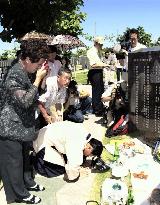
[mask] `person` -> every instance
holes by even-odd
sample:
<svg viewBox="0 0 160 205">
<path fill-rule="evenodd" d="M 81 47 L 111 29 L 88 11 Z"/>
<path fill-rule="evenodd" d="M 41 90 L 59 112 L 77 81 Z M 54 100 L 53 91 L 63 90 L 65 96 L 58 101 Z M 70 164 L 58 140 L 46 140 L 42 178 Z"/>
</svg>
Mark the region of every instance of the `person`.
<svg viewBox="0 0 160 205">
<path fill-rule="evenodd" d="M 80 123 L 82 123 L 84 120 L 84 115 L 92 112 L 92 108 L 91 104 L 92 100 L 90 96 L 89 98 L 89 93 L 86 92 L 82 90 L 80 92 L 79 89 L 77 87 L 77 82 L 73 80 L 72 80 L 68 86 L 67 93 L 67 98 L 66 102 L 64 106 L 65 110 L 63 114 L 63 119 L 66 120 L 75 122 Z"/>
<path fill-rule="evenodd" d="M 105 56 L 104 57 L 103 62 L 108 64 L 108 67 L 106 67 L 103 69 L 104 81 L 104 87 L 105 89 L 103 90 L 107 90 L 109 86 L 110 81 L 111 82 L 114 82 L 115 80 L 115 67 L 117 66 L 115 66 L 117 62 L 117 59 L 115 54 L 113 50 L 114 49 L 107 49 L 109 50 L 105 52 Z"/>
<path fill-rule="evenodd" d="M 37 153 L 37 158 L 36 162 L 38 167 L 41 174 L 49 177 L 54 176 L 56 169 L 58 173 L 59 166 L 64 167 L 66 174 L 64 179 L 69 182 L 74 182 L 79 179 L 81 173 L 81 169 L 80 167 L 83 163 L 84 157 L 93 156 L 101 157 L 100 156 L 102 152 L 103 148 L 102 143 L 98 140 L 92 137 L 82 124 L 68 121 L 63 121 L 59 122 L 56 122 L 45 127 L 40 130 L 39 133 L 38 138 L 34 141 L 33 145 L 36 153 Z M 47 166 L 48 165 L 49 162 L 51 166 Z M 65 154 L 65 159 L 63 158 Z M 52 168 L 53 174 L 51 171 Z M 61 169 L 62 174 L 63 173 Z"/>
<path fill-rule="evenodd" d="M 48 45 L 49 49 L 48 61 L 48 65 L 50 69 L 50 75 L 48 76 L 57 76 L 58 74 L 58 72 L 62 66 L 61 62 L 60 61 L 56 59 L 57 52 L 57 48 L 56 47 L 52 45 Z"/>
<path fill-rule="evenodd" d="M 139 35 L 138 37 L 139 34 L 137 29 L 132 28 L 130 31 L 130 46 L 128 52 L 132 52 L 142 48 L 146 48 L 146 46 L 138 42 L 138 39 Z"/>
<path fill-rule="evenodd" d="M 5 82 L 5 92 L 3 96 L 5 96 L 5 102 L 1 111 L 0 120 L 0 173 L 3 183 L 6 196 L 7 203 L 20 202 L 31 204 L 38 204 L 41 200 L 40 198 L 29 193 L 29 191 L 40 191 L 45 189 L 39 185 L 32 179 L 30 171 L 28 166 L 29 150 L 28 150 L 30 142 L 32 142 L 36 135 L 35 130 L 35 111 L 38 104 L 38 88 L 42 79 L 46 74 L 46 69 L 42 65 L 47 57 L 48 47 L 44 41 L 30 40 L 26 41 L 21 41 L 21 53 L 19 57 L 19 61 L 10 69 L 7 75 Z M 36 72 L 37 70 L 36 78 L 33 84 L 31 82 L 27 74 Z"/>
<path fill-rule="evenodd" d="M 48 45 L 49 49 L 49 52 L 47 62 L 46 62 L 48 66 L 48 70 L 47 74 L 43 80 L 41 84 L 41 90 L 40 94 L 43 94 L 45 92 L 46 86 L 46 81 L 48 77 L 57 76 L 58 74 L 58 72 L 62 66 L 61 61 L 57 59 L 56 58 L 57 54 L 57 50 L 56 46 L 50 45 Z"/>
<path fill-rule="evenodd" d="M 72 68 L 70 60 L 68 57 L 64 56 L 63 56 L 61 60 L 62 64 L 62 67 L 68 69 L 72 71 L 73 70 L 73 66 Z"/>
<path fill-rule="evenodd" d="M 92 103 L 93 111 L 98 117 L 98 115 L 102 115 L 103 111 L 103 104 L 101 101 L 101 96 L 104 91 L 103 76 L 103 68 L 108 66 L 108 64 L 102 62 L 101 57 L 102 59 L 102 53 L 101 55 L 103 43 L 104 41 L 103 37 L 101 37 L 99 36 L 94 39 L 94 46 L 87 51 L 87 56 L 89 60 L 91 68 L 88 73 L 88 79 L 91 84 L 92 88 Z"/>
<path fill-rule="evenodd" d="M 63 104 L 65 103 L 66 99 L 66 95 L 67 91 L 66 89 L 70 81 L 71 77 L 71 72 L 70 70 L 61 68 L 58 73 L 58 76 L 56 76 L 48 77 L 46 81 L 47 88 L 46 92 L 39 97 L 39 106 L 40 114 L 38 118 L 39 118 L 40 124 L 40 128 L 41 128 L 46 125 L 56 121 L 63 120 Z"/>
</svg>

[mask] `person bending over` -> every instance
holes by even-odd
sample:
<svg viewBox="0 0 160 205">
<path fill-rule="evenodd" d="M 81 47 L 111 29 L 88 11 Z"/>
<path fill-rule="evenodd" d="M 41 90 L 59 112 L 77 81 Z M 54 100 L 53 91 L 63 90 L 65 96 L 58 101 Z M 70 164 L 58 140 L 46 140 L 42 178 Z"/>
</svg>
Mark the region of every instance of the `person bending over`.
<svg viewBox="0 0 160 205">
<path fill-rule="evenodd" d="M 74 182 L 78 180 L 82 172 L 81 166 L 83 162 L 84 157 L 93 156 L 101 157 L 100 156 L 102 152 L 103 148 L 102 143 L 98 140 L 94 138 L 91 138 L 91 134 L 84 128 L 83 124 L 66 121 L 60 121 L 62 122 L 57 122 L 48 125 L 40 130 L 38 137 L 34 142 L 34 148 L 36 153 L 36 158 L 35 162 L 38 169 L 39 173 L 45 176 L 50 177 L 59 175 L 58 171 L 62 174 L 66 172 L 65 178 L 64 179 L 68 182 Z"/>
</svg>

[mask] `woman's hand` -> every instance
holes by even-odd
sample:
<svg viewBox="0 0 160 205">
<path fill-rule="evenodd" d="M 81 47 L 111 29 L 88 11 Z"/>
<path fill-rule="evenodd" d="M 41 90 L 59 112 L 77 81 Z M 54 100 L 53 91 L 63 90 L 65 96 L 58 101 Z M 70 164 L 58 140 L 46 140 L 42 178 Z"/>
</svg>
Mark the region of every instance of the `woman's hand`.
<svg viewBox="0 0 160 205">
<path fill-rule="evenodd" d="M 46 71 L 45 67 L 42 66 L 41 68 L 37 70 L 36 78 L 38 78 L 42 80 L 46 75 L 47 73 L 47 69 Z"/>
<path fill-rule="evenodd" d="M 48 115 L 44 115 L 46 116 L 43 116 L 45 120 L 48 124 L 50 124 L 54 122 L 52 116 Z"/>
</svg>

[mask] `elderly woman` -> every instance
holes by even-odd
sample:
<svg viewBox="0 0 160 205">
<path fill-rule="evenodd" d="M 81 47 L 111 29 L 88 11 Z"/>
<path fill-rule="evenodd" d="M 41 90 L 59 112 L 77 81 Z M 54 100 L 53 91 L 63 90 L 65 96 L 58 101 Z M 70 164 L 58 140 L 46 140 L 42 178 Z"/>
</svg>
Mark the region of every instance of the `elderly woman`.
<svg viewBox="0 0 160 205">
<path fill-rule="evenodd" d="M 44 190 L 44 188 L 36 184 L 31 177 L 26 177 L 24 173 L 29 170 L 25 170 L 28 157 L 28 146 L 29 142 L 32 142 L 36 135 L 35 130 L 35 111 L 37 107 L 38 92 L 38 88 L 42 79 L 43 79 L 47 72 L 44 66 L 42 65 L 47 57 L 48 49 L 47 44 L 43 41 L 29 40 L 21 43 L 21 52 L 18 63 L 14 64 L 14 65 L 9 71 L 6 79 L 4 85 L 4 92 L 3 97 L 5 97 L 4 102 L 3 108 L 1 109 L 0 122 L 0 173 L 3 183 L 6 196 L 7 203 L 17 202 L 21 202 L 29 204 L 37 204 L 42 200 L 38 197 L 30 194 L 29 191 L 33 190 L 38 191 Z M 35 80 L 32 84 L 28 76 L 29 73 L 33 73 L 37 71 Z"/>
</svg>

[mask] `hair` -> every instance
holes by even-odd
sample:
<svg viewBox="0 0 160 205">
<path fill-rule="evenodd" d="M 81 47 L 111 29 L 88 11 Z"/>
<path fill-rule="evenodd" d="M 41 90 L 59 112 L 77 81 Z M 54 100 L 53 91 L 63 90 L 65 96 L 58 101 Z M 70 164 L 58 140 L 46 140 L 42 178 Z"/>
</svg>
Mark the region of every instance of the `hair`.
<svg viewBox="0 0 160 205">
<path fill-rule="evenodd" d="M 139 33 L 137 29 L 133 28 L 131 30 L 130 28 L 130 33 L 129 31 L 130 35 L 134 33 L 137 34 L 138 37 Z"/>
<path fill-rule="evenodd" d="M 102 155 L 103 147 L 102 142 L 94 138 L 90 138 L 92 139 L 88 142 L 93 148 L 92 154 L 95 156 L 100 157 L 101 153 Z"/>
<path fill-rule="evenodd" d="M 68 86 L 68 88 L 76 87 L 77 83 L 75 80 L 71 80 Z"/>
<path fill-rule="evenodd" d="M 48 45 L 49 49 L 49 53 L 53 53 L 56 52 L 57 54 L 57 47 L 53 45 Z"/>
<path fill-rule="evenodd" d="M 20 58 L 21 60 L 25 60 L 28 56 L 29 57 L 32 63 L 37 63 L 41 58 L 45 58 L 45 60 L 48 56 L 49 49 L 48 48 L 47 44 L 44 40 L 40 40 L 30 39 L 29 40 L 21 41 L 20 50 L 21 50 L 20 54 Z"/>
<path fill-rule="evenodd" d="M 65 65 L 63 66 L 67 69 L 69 69 L 70 59 L 68 57 L 64 56 L 61 58 L 61 63 L 63 59 L 66 61 Z"/>
<path fill-rule="evenodd" d="M 60 68 L 58 72 L 59 77 L 60 76 L 64 73 L 72 74 L 70 73 L 72 72 L 68 69 L 64 68 Z"/>
</svg>

